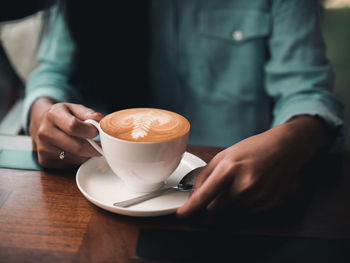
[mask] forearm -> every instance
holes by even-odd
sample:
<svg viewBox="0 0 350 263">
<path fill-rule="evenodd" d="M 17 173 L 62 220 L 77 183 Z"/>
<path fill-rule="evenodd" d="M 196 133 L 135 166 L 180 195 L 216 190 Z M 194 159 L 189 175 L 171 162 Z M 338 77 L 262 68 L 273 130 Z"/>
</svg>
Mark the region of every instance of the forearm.
<svg viewBox="0 0 350 263">
<path fill-rule="evenodd" d="M 73 70 L 74 64 L 72 60 L 75 50 L 75 46 L 71 39 L 65 24 L 64 18 L 60 8 L 54 8 L 51 21 L 49 34 L 43 39 L 38 57 L 39 66 L 30 76 L 26 84 L 26 94 L 24 102 L 23 117 L 22 122 L 26 132 L 29 125 L 29 120 L 31 116 L 31 111 L 33 106 L 39 99 L 44 97 L 53 98 L 55 101 L 66 102 L 79 99 L 79 95 L 76 89 L 70 85 L 69 80 L 70 75 Z"/>
<path fill-rule="evenodd" d="M 288 1 L 274 0 L 271 7 L 273 20 L 271 26 L 273 30 L 268 42 L 268 47 L 271 54 L 270 58 L 266 65 L 266 92 L 274 102 L 272 128 L 287 122 L 289 127 L 295 127 L 296 132 L 302 136 L 301 140 L 310 148 L 310 152 L 319 150 L 319 147 L 328 147 L 330 152 L 338 152 L 342 150 L 346 135 L 344 120 L 344 105 L 332 90 L 334 86 L 334 75 L 331 65 L 326 57 L 326 51 L 319 24 L 320 24 L 317 1 L 308 0 L 302 1 L 294 0 Z M 329 129 L 329 134 L 325 135 L 324 131 Z M 326 124 L 323 128 L 323 120 Z M 324 142 L 329 145 L 324 146 Z"/>
</svg>

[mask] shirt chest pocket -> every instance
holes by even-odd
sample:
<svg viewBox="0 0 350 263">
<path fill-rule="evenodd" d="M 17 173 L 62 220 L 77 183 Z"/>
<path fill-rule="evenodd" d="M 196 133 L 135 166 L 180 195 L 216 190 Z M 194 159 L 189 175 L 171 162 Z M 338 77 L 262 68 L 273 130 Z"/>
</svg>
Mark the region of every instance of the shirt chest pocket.
<svg viewBox="0 0 350 263">
<path fill-rule="evenodd" d="M 198 16 L 197 25 L 197 34 L 188 35 L 193 41 L 184 42 L 184 46 L 188 45 L 186 50 L 188 55 L 184 63 L 179 65 L 184 65 L 183 70 L 185 78 L 189 83 L 188 87 L 193 87 L 195 93 L 206 100 L 227 101 L 239 100 L 253 103 L 262 96 L 264 79 L 264 66 L 268 53 L 267 40 L 271 33 L 271 15 L 267 12 L 225 9 L 217 9 L 213 10 L 201 10 Z"/>
<path fill-rule="evenodd" d="M 270 17 L 269 13 L 265 13 L 260 11 L 252 11 L 228 10 L 220 9 L 218 10 L 202 10 L 199 15 L 198 28 L 200 34 L 207 37 L 225 41 L 234 44 L 242 44 L 251 40 L 264 37 L 270 34 L 271 29 Z"/>
</svg>

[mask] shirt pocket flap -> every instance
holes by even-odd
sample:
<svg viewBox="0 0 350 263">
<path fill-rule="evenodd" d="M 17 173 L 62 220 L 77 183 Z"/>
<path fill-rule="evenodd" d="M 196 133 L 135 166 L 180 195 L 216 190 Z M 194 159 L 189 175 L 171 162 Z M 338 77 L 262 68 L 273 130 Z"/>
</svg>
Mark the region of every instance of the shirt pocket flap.
<svg viewBox="0 0 350 263">
<path fill-rule="evenodd" d="M 225 40 L 235 43 L 239 43 L 247 41 L 254 38 L 266 36 L 270 33 L 270 14 L 258 11 L 243 11 L 221 10 L 222 9 L 213 11 L 207 10 L 202 11 L 199 16 L 199 27 L 200 33 L 208 36 Z"/>
</svg>

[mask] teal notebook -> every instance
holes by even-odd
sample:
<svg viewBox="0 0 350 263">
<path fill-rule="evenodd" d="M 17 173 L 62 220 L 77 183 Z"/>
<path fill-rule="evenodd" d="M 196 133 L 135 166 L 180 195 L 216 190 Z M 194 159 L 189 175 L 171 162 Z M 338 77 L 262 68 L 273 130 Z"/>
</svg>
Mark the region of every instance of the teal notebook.
<svg viewBox="0 0 350 263">
<path fill-rule="evenodd" d="M 37 156 L 36 152 L 30 151 L 20 150 L 4 149 L 0 149 L 0 168 L 20 169 L 23 170 L 41 170 L 41 169 L 37 161 Z"/>
</svg>

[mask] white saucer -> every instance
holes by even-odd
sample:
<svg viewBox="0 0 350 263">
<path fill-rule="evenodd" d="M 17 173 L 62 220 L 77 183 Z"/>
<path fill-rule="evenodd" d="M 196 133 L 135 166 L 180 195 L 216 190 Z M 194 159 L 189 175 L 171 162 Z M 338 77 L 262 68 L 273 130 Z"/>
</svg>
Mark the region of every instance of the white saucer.
<svg viewBox="0 0 350 263">
<path fill-rule="evenodd" d="M 144 217 L 165 215 L 173 213 L 177 210 L 176 209 L 183 205 L 188 198 L 189 192 L 175 192 L 175 191 L 127 208 L 116 207 L 111 204 L 144 194 L 131 192 L 125 185 L 118 176 L 115 175 L 111 170 L 103 157 L 96 157 L 90 159 L 81 165 L 76 174 L 76 182 L 79 189 L 84 196 L 91 202 L 101 208 L 111 212 L 124 215 Z M 197 167 L 207 165 L 204 161 L 196 156 L 187 152 L 185 152 L 180 164 L 174 172 L 168 179 L 165 186 L 175 186 L 187 172 Z"/>
</svg>

